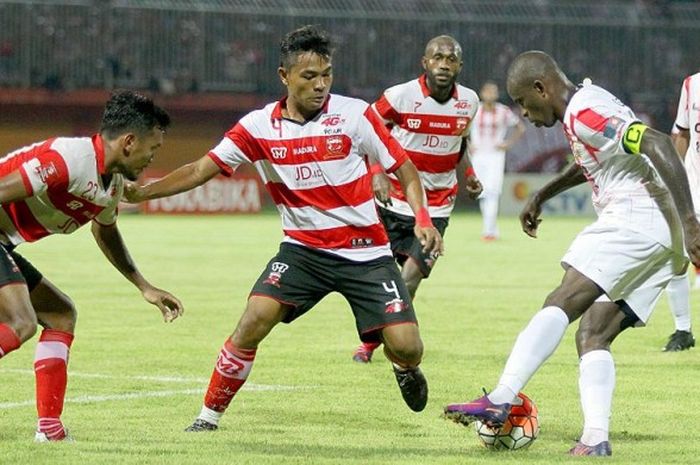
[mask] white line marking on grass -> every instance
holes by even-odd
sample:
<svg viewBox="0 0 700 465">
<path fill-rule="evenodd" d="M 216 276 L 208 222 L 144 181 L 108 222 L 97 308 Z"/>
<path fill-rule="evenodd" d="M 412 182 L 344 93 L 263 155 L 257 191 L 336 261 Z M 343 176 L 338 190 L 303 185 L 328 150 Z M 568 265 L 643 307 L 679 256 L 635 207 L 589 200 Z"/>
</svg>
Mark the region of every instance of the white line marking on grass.
<svg viewBox="0 0 700 465">
<path fill-rule="evenodd" d="M 203 388 L 156 391 L 139 391 L 120 394 L 98 395 L 88 395 L 66 398 L 65 403 L 92 403 L 147 398 L 168 397 L 182 395 L 201 394 L 205 392 Z M 110 375 L 95 373 L 89 373 L 69 372 L 69 377 L 101 379 L 130 380 L 183 383 L 196 383 L 201 384 L 208 383 L 209 379 L 201 378 L 189 378 L 173 376 Z M 248 383 L 241 387 L 243 391 L 261 392 L 266 391 L 290 391 L 314 388 L 316 386 L 300 386 L 268 385 Z M 0 410 L 31 406 L 35 406 L 35 399 L 25 401 L 0 403 Z M 11 373 L 34 376 L 34 370 L 5 368 L 0 369 L 0 373 Z"/>
<path fill-rule="evenodd" d="M 156 382 L 188 383 L 207 384 L 210 378 L 191 378 L 175 376 L 157 376 L 135 375 L 112 375 L 96 373 L 85 373 L 69 371 L 68 374 L 69 378 L 75 377 L 80 378 L 106 379 L 125 380 L 151 381 Z M 297 390 L 312 388 L 316 386 L 267 385 L 250 383 L 246 383 L 241 390 L 258 391 L 274 391 Z M 22 369 L 2 368 L 0 373 L 14 373 L 34 376 L 34 370 Z"/>
</svg>

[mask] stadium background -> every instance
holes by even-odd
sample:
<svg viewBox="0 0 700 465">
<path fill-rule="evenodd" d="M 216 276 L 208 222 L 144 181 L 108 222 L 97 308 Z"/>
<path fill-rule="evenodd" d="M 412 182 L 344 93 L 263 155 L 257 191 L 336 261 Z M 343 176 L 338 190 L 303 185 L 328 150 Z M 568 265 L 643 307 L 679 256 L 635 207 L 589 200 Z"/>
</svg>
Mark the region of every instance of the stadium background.
<svg viewBox="0 0 700 465">
<path fill-rule="evenodd" d="M 618 95 L 642 117 L 663 130 L 671 129 L 682 77 L 698 70 L 696 47 L 700 40 L 700 6 L 695 2 L 669 1 L 586 1 L 374 0 L 129 0 L 14 1 L 0 0 L 0 154 L 48 136 L 94 133 L 103 103 L 111 88 L 136 88 L 147 92 L 171 112 L 175 122 L 164 147 L 147 174 L 160 174 L 204 154 L 241 115 L 279 97 L 283 90 L 276 75 L 279 39 L 287 31 L 307 23 L 320 24 L 331 32 L 336 43 L 334 91 L 372 101 L 387 87 L 418 75 L 423 46 L 428 39 L 443 32 L 455 36 L 464 48 L 464 68 L 459 81 L 476 90 L 486 78 L 502 84 L 509 60 L 526 49 L 543 49 L 554 56 L 574 81 L 589 77 Z M 507 167 L 509 172 L 553 172 L 563 167 L 567 148 L 561 131 L 528 127 L 528 133 L 510 151 Z M 204 210 L 255 211 L 266 198 L 251 171 L 242 170 L 234 184 L 216 183 L 212 192 L 198 193 L 202 199 L 219 198 L 222 193 L 241 198 L 206 206 Z M 538 183 L 530 177 L 507 184 L 504 200 L 507 205 L 511 189 L 522 197 L 524 184 Z M 167 201 L 162 206 L 178 211 L 177 202 Z M 514 211 L 513 206 L 504 205 L 506 213 Z M 565 213 L 589 210 L 563 209 Z M 501 101 L 511 104 L 504 92 Z"/>
</svg>

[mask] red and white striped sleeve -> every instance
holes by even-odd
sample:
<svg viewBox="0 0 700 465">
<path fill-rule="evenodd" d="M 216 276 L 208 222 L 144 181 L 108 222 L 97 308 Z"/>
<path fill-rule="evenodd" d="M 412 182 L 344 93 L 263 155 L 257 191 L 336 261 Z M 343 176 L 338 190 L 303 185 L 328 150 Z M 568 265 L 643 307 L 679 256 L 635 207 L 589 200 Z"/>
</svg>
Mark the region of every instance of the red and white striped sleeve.
<svg viewBox="0 0 700 465">
<path fill-rule="evenodd" d="M 392 105 L 387 96 L 386 91 L 372 106 L 373 108 L 382 119 L 385 125 L 395 125 L 401 123 L 401 117 L 399 112 Z"/>
<path fill-rule="evenodd" d="M 689 129 L 689 90 L 691 76 L 687 76 L 681 88 L 681 93 L 679 101 L 675 125 L 678 129 L 687 130 Z"/>
<path fill-rule="evenodd" d="M 37 195 L 52 190 L 65 191 L 68 187 L 70 180 L 69 172 L 66 161 L 61 154 L 50 148 L 50 145 L 46 144 L 35 148 L 32 152 L 31 156 L 24 158 L 23 163 L 19 167 L 28 195 Z"/>
<path fill-rule="evenodd" d="M 228 131 L 218 145 L 211 149 L 207 155 L 218 165 L 223 175 L 230 176 L 238 166 L 244 163 L 250 163 L 257 158 L 253 155 L 259 151 L 258 145 L 253 137 L 239 121 L 232 129 Z"/>
<path fill-rule="evenodd" d="M 391 173 L 400 167 L 408 158 L 408 156 L 405 151 L 395 139 L 390 135 L 389 131 L 374 110 L 368 106 L 359 120 L 358 127 L 358 134 L 360 138 L 360 152 L 368 154 L 380 163 L 386 172 Z"/>
</svg>

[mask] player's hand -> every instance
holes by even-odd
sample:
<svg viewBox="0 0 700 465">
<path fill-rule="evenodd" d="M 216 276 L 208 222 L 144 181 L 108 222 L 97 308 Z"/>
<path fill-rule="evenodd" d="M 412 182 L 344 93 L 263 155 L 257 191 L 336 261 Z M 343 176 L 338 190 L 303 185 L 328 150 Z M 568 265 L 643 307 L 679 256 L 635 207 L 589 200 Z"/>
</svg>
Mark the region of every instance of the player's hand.
<svg viewBox="0 0 700 465">
<path fill-rule="evenodd" d="M 414 232 L 423 247 L 423 253 L 429 253 L 435 256 L 441 256 L 444 252 L 444 247 L 443 240 L 438 230 L 434 226 L 426 227 L 422 227 L 417 224 L 414 228 Z"/>
<path fill-rule="evenodd" d="M 472 175 L 465 178 L 465 187 L 467 194 L 470 199 L 476 199 L 481 194 L 483 190 L 483 186 L 475 175 Z"/>
<path fill-rule="evenodd" d="M 124 187 L 123 198 L 126 202 L 131 203 L 137 203 L 142 202 L 145 198 L 142 186 L 136 182 L 130 181 L 125 181 Z"/>
<path fill-rule="evenodd" d="M 158 307 L 162 314 L 165 322 L 171 322 L 183 314 L 184 308 L 180 300 L 168 292 L 154 287 L 148 287 L 141 292 L 146 301 Z"/>
<path fill-rule="evenodd" d="M 537 236 L 537 229 L 542 220 L 538 217 L 541 215 L 541 206 L 534 196 L 528 201 L 519 216 L 522 229 L 525 233 L 531 237 L 536 238 Z"/>
<path fill-rule="evenodd" d="M 385 206 L 392 205 L 391 197 L 390 194 L 393 187 L 389 179 L 385 174 L 381 173 L 375 173 L 372 178 L 372 186 L 374 194 L 377 200 Z"/>
<path fill-rule="evenodd" d="M 696 267 L 700 268 L 700 223 L 698 223 L 697 219 L 693 218 L 688 224 L 684 225 L 684 237 L 686 250 L 692 263 Z"/>
</svg>

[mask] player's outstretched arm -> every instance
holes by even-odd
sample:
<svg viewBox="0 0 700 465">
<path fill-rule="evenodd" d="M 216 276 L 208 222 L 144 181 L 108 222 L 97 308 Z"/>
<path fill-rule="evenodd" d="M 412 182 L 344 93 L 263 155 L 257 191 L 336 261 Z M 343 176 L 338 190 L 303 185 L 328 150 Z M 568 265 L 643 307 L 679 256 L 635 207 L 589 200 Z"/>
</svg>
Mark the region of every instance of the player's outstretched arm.
<svg viewBox="0 0 700 465">
<path fill-rule="evenodd" d="M 444 251 L 442 238 L 440 234 L 433 225 L 427 207 L 427 202 L 426 195 L 420 180 L 418 172 L 411 160 L 407 160 L 393 173 L 397 176 L 407 200 L 415 215 L 416 221 L 414 231 L 423 246 L 423 251 L 441 255 Z"/>
<path fill-rule="evenodd" d="M 690 143 L 690 135 L 689 130 L 685 129 L 678 129 L 678 132 L 671 135 L 672 140 L 675 147 L 681 159 L 684 160 Z"/>
<path fill-rule="evenodd" d="M 538 227 L 542 220 L 539 217 L 541 213 L 542 206 L 546 201 L 562 192 L 585 182 L 586 178 L 580 166 L 575 163 L 573 163 L 556 177 L 549 182 L 533 195 L 523 209 L 519 217 L 523 231 L 531 237 L 536 238 Z"/>
<path fill-rule="evenodd" d="M 635 123 L 630 126 L 623 139 L 625 147 L 630 153 L 644 153 L 649 158 L 667 187 L 673 199 L 683 225 L 686 249 L 694 265 L 700 266 L 700 224 L 696 218 L 688 181 L 685 169 L 669 136 L 639 123 Z"/>
<path fill-rule="evenodd" d="M 132 182 L 127 182 L 125 185 L 124 197 L 127 202 L 136 203 L 147 200 L 170 196 L 190 190 L 205 183 L 216 175 L 220 173 L 220 168 L 209 156 L 205 156 L 196 161 L 185 165 L 175 170 L 164 177 L 142 186 Z"/>
<path fill-rule="evenodd" d="M 139 272 L 128 251 L 116 224 L 106 226 L 93 221 L 91 230 L 96 242 L 103 253 L 114 267 L 140 290 L 145 300 L 158 307 L 162 314 L 165 322 L 171 322 L 183 313 L 184 309 L 181 302 L 174 296 L 168 292 L 155 287 L 148 282 Z"/>
<path fill-rule="evenodd" d="M 4 204 L 9 203 L 27 198 L 30 194 L 28 191 L 20 171 L 14 171 L 7 175 L 0 178 L 0 204 Z"/>
</svg>

